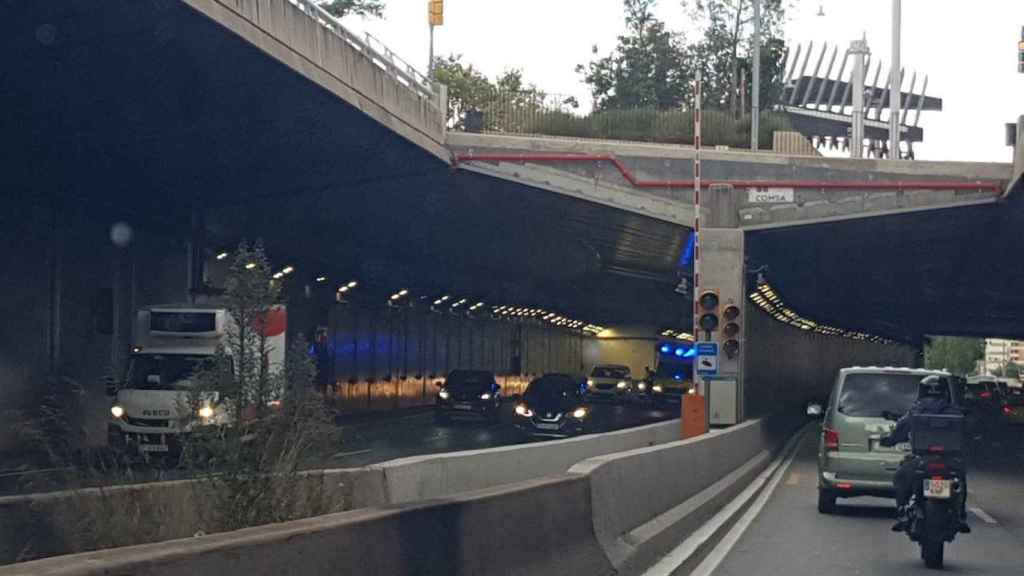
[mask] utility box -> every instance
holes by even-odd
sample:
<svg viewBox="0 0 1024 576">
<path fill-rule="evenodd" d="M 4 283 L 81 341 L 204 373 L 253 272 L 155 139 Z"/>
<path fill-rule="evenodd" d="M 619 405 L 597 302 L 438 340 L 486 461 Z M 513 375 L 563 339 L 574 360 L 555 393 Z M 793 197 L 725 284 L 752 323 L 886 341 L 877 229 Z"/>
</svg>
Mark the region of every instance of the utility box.
<svg viewBox="0 0 1024 576">
<path fill-rule="evenodd" d="M 713 426 L 728 426 L 737 424 L 737 380 L 733 378 L 716 378 L 708 380 L 709 424 Z"/>
</svg>

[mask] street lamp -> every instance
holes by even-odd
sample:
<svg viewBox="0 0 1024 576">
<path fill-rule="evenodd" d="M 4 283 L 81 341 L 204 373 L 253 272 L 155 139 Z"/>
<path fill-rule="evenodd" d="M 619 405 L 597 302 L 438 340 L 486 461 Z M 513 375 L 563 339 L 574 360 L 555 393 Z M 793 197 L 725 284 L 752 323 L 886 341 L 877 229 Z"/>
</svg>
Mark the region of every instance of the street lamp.
<svg viewBox="0 0 1024 576">
<path fill-rule="evenodd" d="M 892 9 L 892 63 L 890 83 L 890 115 L 889 122 L 890 140 L 889 144 L 890 158 L 899 159 L 900 141 L 900 116 L 902 75 L 900 58 L 901 52 L 901 0 L 893 0 Z"/>
</svg>

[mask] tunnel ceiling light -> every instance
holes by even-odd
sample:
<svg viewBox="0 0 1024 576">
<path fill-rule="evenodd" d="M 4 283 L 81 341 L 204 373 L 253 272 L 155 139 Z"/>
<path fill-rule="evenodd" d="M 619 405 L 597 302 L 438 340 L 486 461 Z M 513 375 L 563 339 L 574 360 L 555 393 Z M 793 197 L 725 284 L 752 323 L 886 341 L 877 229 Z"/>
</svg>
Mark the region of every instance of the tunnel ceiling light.
<svg viewBox="0 0 1024 576">
<path fill-rule="evenodd" d="M 216 260 L 220 261 L 225 259 L 229 256 L 228 252 L 222 252 L 216 255 Z"/>
<path fill-rule="evenodd" d="M 250 270 L 256 268 L 256 263 L 252 262 L 250 262 L 245 265 L 245 269 Z"/>
<path fill-rule="evenodd" d="M 348 286 L 341 286 L 338 290 L 339 293 L 345 293 L 350 290 L 349 289 Z"/>
<path fill-rule="evenodd" d="M 325 276 L 319 276 L 315 278 L 315 281 L 318 283 L 325 283 L 328 278 Z"/>
<path fill-rule="evenodd" d="M 281 270 L 282 273 L 286 275 L 290 274 L 294 271 L 294 267 L 291 266 L 287 266 Z"/>
<path fill-rule="evenodd" d="M 351 289 L 352 288 L 354 288 L 358 286 L 358 282 L 353 280 L 354 281 L 350 281 L 346 286 Z"/>
<path fill-rule="evenodd" d="M 281 279 L 284 275 L 284 273 L 282 272 L 278 272 L 272 275 L 272 277 L 275 279 Z"/>
<path fill-rule="evenodd" d="M 401 298 L 402 297 L 406 296 L 409 292 L 407 289 L 403 289 L 398 292 L 398 294 Z"/>
</svg>

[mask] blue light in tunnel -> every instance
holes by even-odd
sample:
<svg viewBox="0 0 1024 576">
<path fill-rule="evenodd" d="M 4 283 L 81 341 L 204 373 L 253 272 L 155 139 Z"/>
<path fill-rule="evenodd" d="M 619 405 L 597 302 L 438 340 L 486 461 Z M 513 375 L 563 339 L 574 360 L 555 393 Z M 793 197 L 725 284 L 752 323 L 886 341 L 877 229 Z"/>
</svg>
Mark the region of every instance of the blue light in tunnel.
<svg viewBox="0 0 1024 576">
<path fill-rule="evenodd" d="M 695 348 L 691 348 L 682 356 L 685 358 L 691 358 L 695 357 L 696 353 L 696 349 Z"/>
<path fill-rule="evenodd" d="M 672 350 L 670 346 L 666 344 L 663 344 L 660 348 L 660 352 L 664 354 L 670 354 Z"/>
<path fill-rule="evenodd" d="M 682 376 L 677 374 L 678 375 L 674 375 L 674 379 L 677 380 L 682 380 Z"/>
<path fill-rule="evenodd" d="M 675 351 L 675 355 L 678 357 L 684 357 L 684 355 L 688 352 L 683 348 L 677 348 Z"/>
<path fill-rule="evenodd" d="M 680 259 L 680 268 L 685 268 L 691 265 L 693 260 L 696 236 L 692 231 L 689 235 L 685 249 Z"/>
</svg>

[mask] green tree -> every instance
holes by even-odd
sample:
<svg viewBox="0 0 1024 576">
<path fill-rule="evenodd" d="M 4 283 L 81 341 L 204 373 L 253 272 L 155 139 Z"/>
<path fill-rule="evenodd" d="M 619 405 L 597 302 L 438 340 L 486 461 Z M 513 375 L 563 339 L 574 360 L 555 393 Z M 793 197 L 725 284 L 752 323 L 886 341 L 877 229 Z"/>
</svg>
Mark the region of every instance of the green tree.
<svg viewBox="0 0 1024 576">
<path fill-rule="evenodd" d="M 966 375 L 975 372 L 977 361 L 984 356 L 984 340 L 972 338 L 937 336 L 930 339 L 925 348 L 925 366 L 930 369 L 945 369 L 955 374 Z"/>
<path fill-rule="evenodd" d="M 592 61 L 586 65 L 578 65 L 575 71 L 583 75 L 585 83 L 590 86 L 596 110 L 644 107 L 677 108 L 688 99 L 692 91 L 690 87 L 693 76 L 692 71 L 686 64 L 686 52 L 681 34 L 667 31 L 665 23 L 652 14 L 658 0 L 624 0 L 624 9 L 627 32 L 618 38 L 616 47 L 612 53 Z M 596 57 L 600 50 L 594 45 L 593 53 Z"/>
<path fill-rule="evenodd" d="M 318 0 L 317 4 L 336 17 L 340 18 L 351 15 L 382 17 L 385 6 L 384 0 Z"/>
<path fill-rule="evenodd" d="M 473 111 L 482 113 L 484 120 L 484 129 L 491 131 L 519 132 L 525 123 L 541 111 L 548 96 L 533 84 L 525 82 L 521 69 L 509 69 L 493 81 L 470 64 L 463 64 L 461 54 L 435 58 L 434 75 L 436 80 L 448 87 L 448 103 L 447 118 L 449 127 L 458 130 L 466 129 L 466 113 Z"/>
</svg>

